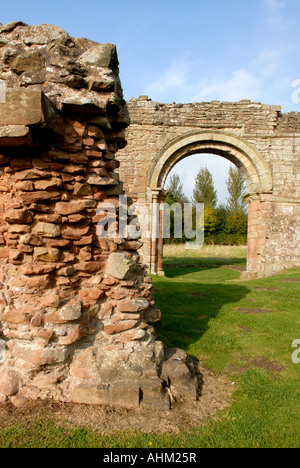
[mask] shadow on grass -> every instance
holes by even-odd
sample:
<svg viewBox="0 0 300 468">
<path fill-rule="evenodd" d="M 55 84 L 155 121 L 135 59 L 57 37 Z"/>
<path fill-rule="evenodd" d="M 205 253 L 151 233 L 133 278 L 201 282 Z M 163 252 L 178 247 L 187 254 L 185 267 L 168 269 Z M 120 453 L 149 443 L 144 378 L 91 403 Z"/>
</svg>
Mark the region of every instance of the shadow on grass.
<svg viewBox="0 0 300 468">
<path fill-rule="evenodd" d="M 175 278 L 190 275 L 191 277 L 194 276 L 196 281 L 198 275 L 205 273 L 203 272 L 208 272 L 213 276 L 221 267 L 225 266 L 224 264 L 220 265 L 199 264 L 195 264 L 185 265 L 186 264 L 172 265 L 171 264 L 168 266 L 166 265 L 164 270 L 166 278 Z"/>
<path fill-rule="evenodd" d="M 216 274 L 216 278 L 206 281 L 203 279 L 197 279 L 197 272 L 202 276 L 203 272 L 209 274 L 213 274 L 215 269 L 210 268 L 204 269 L 192 269 L 191 280 L 182 278 L 183 274 L 188 276 L 187 270 L 172 268 L 167 270 L 167 278 L 155 278 L 154 283 L 155 288 L 154 290 L 156 306 L 162 310 L 162 320 L 155 325 L 156 332 L 159 338 L 169 347 L 178 347 L 186 350 L 200 339 L 210 327 L 209 322 L 215 318 L 223 307 L 231 303 L 234 308 L 234 304 L 239 302 L 249 294 L 250 290 L 242 284 L 222 283 L 222 278 L 220 278 L 220 270 L 224 274 L 224 278 L 234 279 L 239 277 L 237 272 L 221 268 Z"/>
<path fill-rule="evenodd" d="M 196 265 L 186 265 L 182 264 L 178 265 L 171 265 L 165 268 L 165 277 L 171 279 L 176 278 L 180 278 L 186 280 L 192 281 L 213 282 L 221 283 L 228 280 L 239 280 L 241 272 L 245 270 L 245 265 L 241 264 L 226 264 L 222 263 L 220 264 L 212 265 L 208 264 Z"/>
<path fill-rule="evenodd" d="M 168 257 L 164 260 L 163 264 L 164 268 L 177 267 L 175 268 L 192 267 L 207 267 L 214 268 L 223 265 L 246 265 L 246 258 L 242 257 L 231 258 L 219 257 L 213 258 L 215 257 L 202 257 Z"/>
</svg>

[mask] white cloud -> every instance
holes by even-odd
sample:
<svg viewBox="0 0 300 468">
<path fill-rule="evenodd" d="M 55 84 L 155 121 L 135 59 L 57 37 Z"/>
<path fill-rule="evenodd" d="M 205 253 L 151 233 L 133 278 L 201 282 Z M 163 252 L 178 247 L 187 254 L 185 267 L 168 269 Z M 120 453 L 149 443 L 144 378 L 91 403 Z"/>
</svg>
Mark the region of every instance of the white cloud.
<svg viewBox="0 0 300 468">
<path fill-rule="evenodd" d="M 267 25 L 278 28 L 283 29 L 284 29 L 288 26 L 289 22 L 286 18 L 282 11 L 286 6 L 286 2 L 281 0 L 264 0 L 264 4 L 265 8 L 267 11 L 267 15 L 265 19 Z"/>
<path fill-rule="evenodd" d="M 271 77 L 281 66 L 282 59 L 287 52 L 286 48 L 278 48 L 276 49 L 263 49 L 259 54 L 256 59 L 253 60 L 250 64 L 251 68 L 256 69 L 259 74 L 265 78 Z"/>
<path fill-rule="evenodd" d="M 209 82 L 201 82 L 201 89 L 195 97 L 195 100 L 213 100 L 238 101 L 244 99 L 260 100 L 262 93 L 262 84 L 261 79 L 245 69 L 241 69 L 232 72 L 231 76 L 222 78 L 217 78 Z"/>
<path fill-rule="evenodd" d="M 173 61 L 169 67 L 168 67 L 164 73 L 158 80 L 147 87 L 146 92 L 150 94 L 153 93 L 163 93 L 171 89 L 173 90 L 175 89 L 184 90 L 187 83 L 187 64 L 182 61 Z"/>
<path fill-rule="evenodd" d="M 260 77 L 245 69 L 239 69 L 234 71 L 228 76 L 224 75 L 211 79 L 206 78 L 201 80 L 194 79 L 197 66 L 193 63 L 186 61 L 181 60 L 177 61 L 173 61 L 158 80 L 153 82 L 145 88 L 145 93 L 155 100 L 160 100 L 167 103 L 175 98 L 177 102 L 188 102 L 217 100 L 224 101 L 238 101 L 242 99 L 246 99 L 259 100 L 262 96 L 262 83 Z"/>
<path fill-rule="evenodd" d="M 277 47 L 273 46 L 262 48 L 246 67 L 227 71 L 220 67 L 216 72 L 216 76 L 211 78 L 203 73 L 203 64 L 196 60 L 192 61 L 181 59 L 177 61 L 173 60 L 157 80 L 145 87 L 144 92 L 154 100 L 165 102 L 199 102 L 215 100 L 235 102 L 244 99 L 265 102 L 273 101 L 275 95 L 275 103 L 280 103 L 284 98 L 284 90 L 289 89 L 291 80 L 286 73 L 286 66 L 291 56 L 296 54 L 298 50 L 298 45 L 283 43 Z"/>
<path fill-rule="evenodd" d="M 285 1 L 279 0 L 264 0 L 264 3 L 265 7 L 266 7 L 273 10 L 279 10 L 285 7 L 286 5 Z"/>
</svg>

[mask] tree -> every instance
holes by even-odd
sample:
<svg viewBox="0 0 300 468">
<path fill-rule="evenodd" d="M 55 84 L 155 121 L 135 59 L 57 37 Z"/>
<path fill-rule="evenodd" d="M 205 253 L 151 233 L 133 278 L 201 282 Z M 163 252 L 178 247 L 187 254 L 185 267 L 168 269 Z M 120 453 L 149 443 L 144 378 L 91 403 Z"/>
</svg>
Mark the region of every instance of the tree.
<svg viewBox="0 0 300 468">
<path fill-rule="evenodd" d="M 226 221 L 225 232 L 227 235 L 227 243 L 234 245 L 245 245 L 247 242 L 247 228 L 248 224 L 247 219 L 247 215 L 240 210 L 233 212 L 229 212 Z"/>
<path fill-rule="evenodd" d="M 215 208 L 217 203 L 217 194 L 214 188 L 214 184 L 212 176 L 210 172 L 207 168 L 201 168 L 198 173 L 195 179 L 195 186 L 193 192 L 193 204 L 199 203 L 203 203 L 208 206 Z"/>
<path fill-rule="evenodd" d="M 247 204 L 244 200 L 243 197 L 246 191 L 245 188 L 245 181 L 239 169 L 236 167 L 231 166 L 228 175 L 228 179 L 226 183 L 228 188 L 229 198 L 227 198 L 227 211 L 235 213 L 241 211 L 242 213 L 246 213 Z"/>
<path fill-rule="evenodd" d="M 184 242 L 185 238 L 183 233 L 184 217 L 183 205 L 189 201 L 185 195 L 183 191 L 183 185 L 178 174 L 174 173 L 170 178 L 169 184 L 166 189 L 168 193 L 167 194 L 165 200 L 166 203 L 174 208 L 176 207 L 176 204 L 178 204 L 181 211 L 181 224 L 182 238 L 174 238 L 175 218 L 175 214 L 173 209 L 167 210 L 165 210 L 165 220 L 164 218 L 165 229 L 170 229 L 170 239 L 166 242 Z"/>
<path fill-rule="evenodd" d="M 169 184 L 168 185 L 166 189 L 168 192 L 166 199 L 166 202 L 170 204 L 177 202 L 182 204 L 187 203 L 188 203 L 188 199 L 185 195 L 183 191 L 183 185 L 180 180 L 180 178 L 178 174 L 174 173 L 170 178 Z"/>
</svg>

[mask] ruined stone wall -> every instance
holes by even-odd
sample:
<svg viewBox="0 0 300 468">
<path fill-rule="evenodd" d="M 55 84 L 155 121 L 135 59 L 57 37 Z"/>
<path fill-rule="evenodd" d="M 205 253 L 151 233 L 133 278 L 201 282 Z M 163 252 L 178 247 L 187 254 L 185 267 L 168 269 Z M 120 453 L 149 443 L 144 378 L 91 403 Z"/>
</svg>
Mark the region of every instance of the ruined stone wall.
<svg viewBox="0 0 300 468">
<path fill-rule="evenodd" d="M 196 399 L 197 378 L 184 363 L 186 356 L 183 352 L 174 372 L 174 361 L 169 362 L 162 343 L 157 340 L 152 324 L 161 317 L 153 301 L 151 280 L 145 276 L 145 267 L 139 260 L 140 241 L 99 236 L 97 225 L 104 215 L 96 209 L 104 201 L 118 208 L 118 196 L 124 193 L 118 173 L 117 151 L 126 145 L 124 130 L 128 124 L 128 112 L 122 95 L 116 49 L 112 44 L 98 44 L 83 38 L 75 39 L 59 28 L 51 25 L 28 26 L 20 22 L 12 22 L 0 29 L 0 79 L 5 88 L 5 99 L 0 104 L 0 339 L 5 348 L 0 365 L 0 402 L 10 398 L 17 405 L 29 398 L 51 398 L 62 401 L 132 407 L 153 406 L 170 409 L 170 395 L 191 393 Z"/>
<path fill-rule="evenodd" d="M 264 139 L 266 135 L 275 135 L 279 110 L 279 106 L 271 106 L 245 101 L 234 103 L 213 101 L 208 103 L 180 104 L 163 104 L 155 102 L 142 96 L 139 100 L 133 99 L 127 103 L 131 124 L 126 133 L 127 145 L 124 151 L 120 152 L 119 159 L 122 163 L 121 172 L 127 188 L 133 196 L 145 196 L 149 171 L 154 160 L 165 146 L 178 137 L 196 130 L 206 130 L 210 131 L 219 130 L 232 133 L 239 136 L 260 136 Z M 135 160 L 134 166 L 130 163 Z"/>
<path fill-rule="evenodd" d="M 225 132 L 229 137 L 228 142 L 230 147 L 230 136 L 238 137 L 257 152 L 265 167 L 257 172 L 266 172 L 271 183 L 267 190 L 261 189 L 253 189 L 251 171 L 248 175 L 249 203 L 254 203 L 249 212 L 248 267 L 248 278 L 273 274 L 286 268 L 300 267 L 300 223 L 299 219 L 300 201 L 300 113 L 282 114 L 280 106 L 271 106 L 246 100 L 234 103 L 214 101 L 206 103 L 182 104 L 163 104 L 155 102 L 142 95 L 138 100 L 134 98 L 127 103 L 131 124 L 126 132 L 127 146 L 120 152 L 119 159 L 121 163 L 120 176 L 126 182 L 125 187 L 135 200 L 151 202 L 152 196 L 149 181 L 154 166 L 159 164 L 159 154 L 178 138 L 196 131 L 210 133 L 212 142 L 218 132 Z M 142 251 L 144 263 L 151 264 L 151 243 L 146 241 Z M 230 151 L 220 154 L 240 166 L 239 156 L 232 158 Z M 209 142 L 206 153 L 211 152 Z M 258 169 L 253 166 L 253 173 Z"/>
</svg>

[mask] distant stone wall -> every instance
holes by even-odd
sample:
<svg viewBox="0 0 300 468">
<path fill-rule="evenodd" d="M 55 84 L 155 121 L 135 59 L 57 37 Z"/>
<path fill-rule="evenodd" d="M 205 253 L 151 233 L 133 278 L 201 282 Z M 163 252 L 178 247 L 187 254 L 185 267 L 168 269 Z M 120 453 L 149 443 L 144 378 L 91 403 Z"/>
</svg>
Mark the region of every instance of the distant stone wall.
<svg viewBox="0 0 300 468">
<path fill-rule="evenodd" d="M 248 264 L 244 278 L 252 278 L 268 276 L 283 270 L 300 266 L 300 130 L 300 114 L 295 112 L 282 115 L 280 106 L 273 106 L 245 100 L 236 103 L 215 101 L 204 103 L 182 104 L 163 104 L 153 101 L 146 96 L 142 96 L 138 99 L 134 98 L 127 103 L 131 124 L 126 131 L 127 146 L 119 152 L 121 179 L 125 181 L 125 190 L 136 200 L 149 203 L 156 200 L 160 203 L 164 198 L 164 184 L 168 173 L 180 159 L 192 154 L 210 153 L 217 154 L 228 159 L 239 167 L 245 177 L 248 189 L 247 199 L 249 207 Z M 146 239 L 141 251 L 143 260 L 153 272 L 162 272 L 161 241 Z"/>
<path fill-rule="evenodd" d="M 118 173 L 117 152 L 127 144 L 123 134 L 129 122 L 120 82 L 116 49 L 113 44 L 98 44 L 83 38 L 75 39 L 58 27 L 50 25 L 28 26 L 20 22 L 13 22 L 0 28 L 0 81 L 5 90 L 5 97 L 0 104 L 0 331 L 1 350 L 0 371 L 0 402 L 9 398 L 18 406 L 27 399 L 50 398 L 57 400 L 138 408 L 142 406 L 169 409 L 171 401 L 187 396 L 197 399 L 198 378 L 185 363 L 187 356 L 182 352 L 177 360 L 176 351 L 167 353 L 155 334 L 152 323 L 160 319 L 160 312 L 154 305 L 151 280 L 145 276 L 145 267 L 139 260 L 140 241 L 120 238 L 98 237 L 97 224 L 104 216 L 97 211 L 98 204 L 104 201 L 118 207 L 118 196 L 124 193 Z"/>
</svg>

